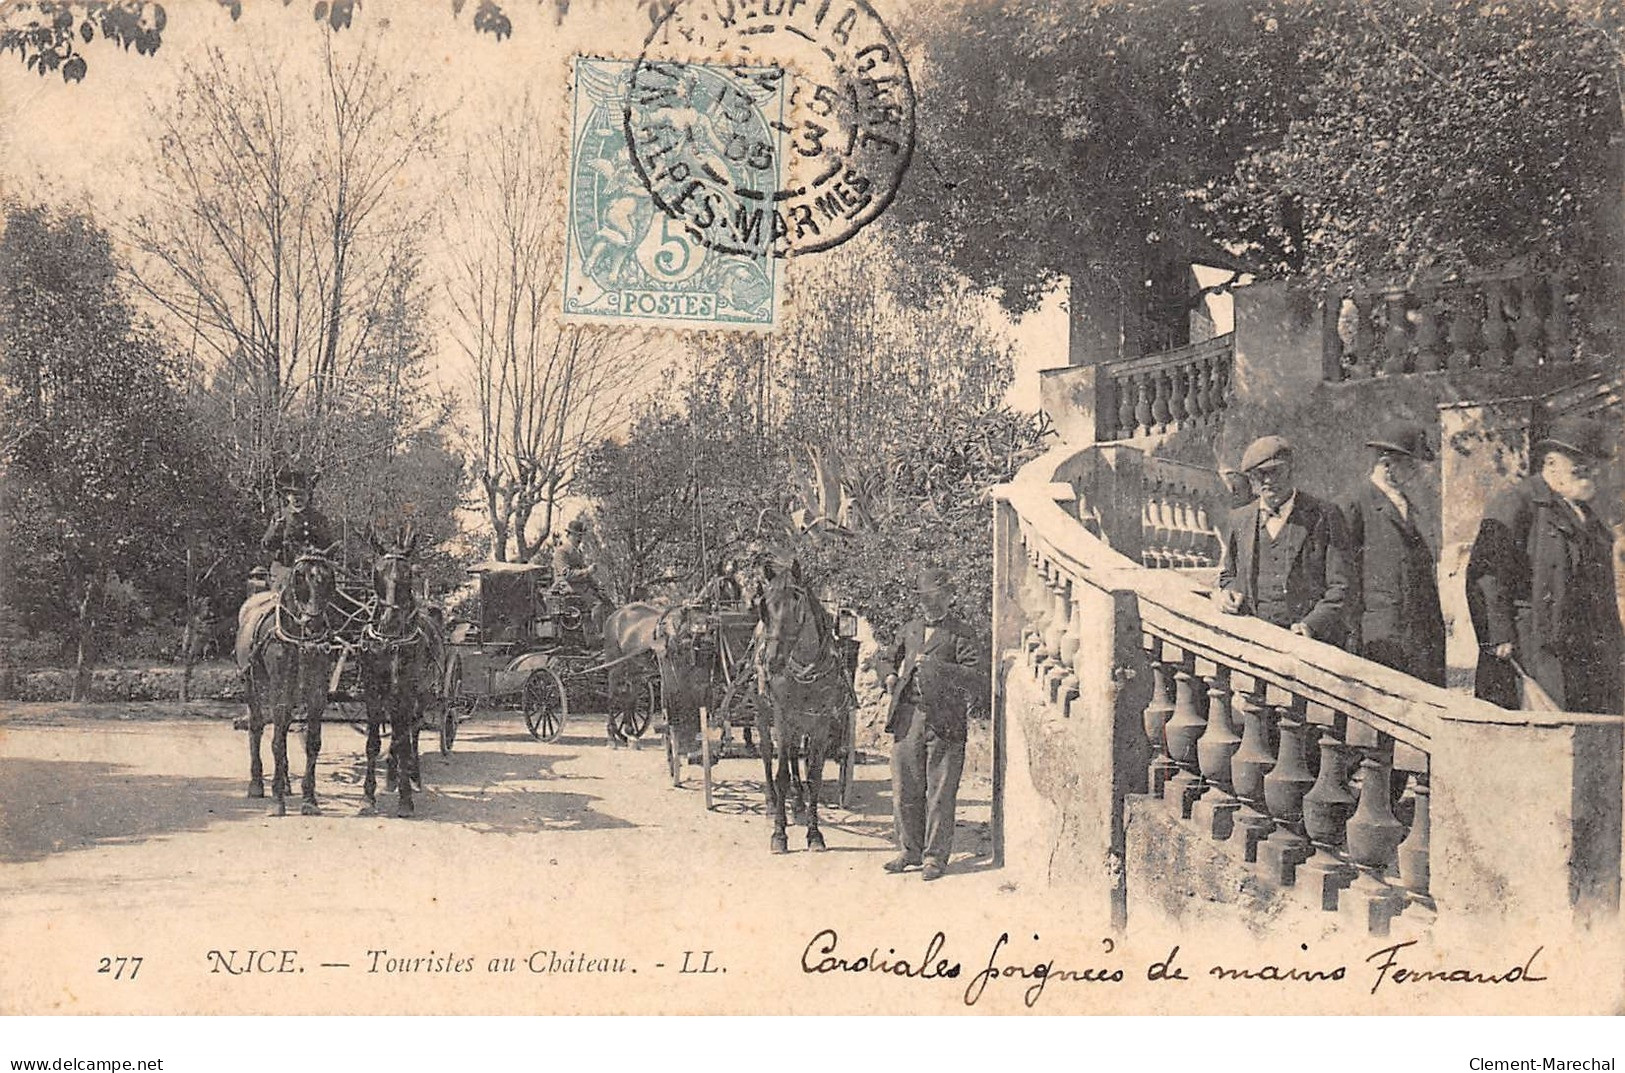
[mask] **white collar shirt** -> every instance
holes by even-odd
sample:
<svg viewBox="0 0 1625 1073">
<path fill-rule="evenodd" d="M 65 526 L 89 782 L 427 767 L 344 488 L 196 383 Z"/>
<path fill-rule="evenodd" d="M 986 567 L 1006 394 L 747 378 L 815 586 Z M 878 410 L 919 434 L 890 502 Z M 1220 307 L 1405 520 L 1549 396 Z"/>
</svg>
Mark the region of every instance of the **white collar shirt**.
<svg viewBox="0 0 1625 1073">
<path fill-rule="evenodd" d="M 1278 539 L 1285 527 L 1295 505 L 1297 493 L 1295 489 L 1278 510 L 1272 512 L 1262 499 L 1259 500 L 1260 514 L 1264 528 L 1272 540 Z"/>
</svg>

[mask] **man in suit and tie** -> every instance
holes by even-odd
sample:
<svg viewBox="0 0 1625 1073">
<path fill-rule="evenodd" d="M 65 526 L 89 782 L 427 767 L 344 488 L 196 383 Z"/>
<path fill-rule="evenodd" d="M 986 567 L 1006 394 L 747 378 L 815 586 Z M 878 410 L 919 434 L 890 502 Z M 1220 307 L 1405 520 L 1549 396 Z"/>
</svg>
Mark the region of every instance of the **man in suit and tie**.
<svg viewBox="0 0 1625 1073">
<path fill-rule="evenodd" d="M 1252 443 L 1243 454 L 1240 468 L 1258 498 L 1230 513 L 1214 600 L 1225 613 L 1252 615 L 1303 636 L 1338 645 L 1345 639 L 1343 608 L 1346 590 L 1346 543 L 1341 517 L 1333 506 L 1294 487 L 1291 444 L 1281 436 L 1265 436 Z"/>
<path fill-rule="evenodd" d="M 1425 463 L 1435 460 L 1423 427 L 1413 422 L 1399 420 L 1382 424 L 1365 446 L 1374 451 L 1369 479 L 1340 503 L 1348 540 L 1349 585 L 1347 595 L 1348 650 L 1441 687 L 1445 682 L 1445 630 L 1435 574 L 1435 558 L 1419 528 L 1416 510 L 1405 491 Z"/>
<path fill-rule="evenodd" d="M 1533 680 L 1560 711 L 1622 715 L 1622 661 L 1625 655 L 1613 567 L 1613 533 L 1595 512 L 1596 469 L 1612 455 L 1615 439 L 1601 423 L 1584 417 L 1558 420 L 1532 450 L 1533 473 L 1489 501 L 1470 555 L 1466 579 L 1469 610 L 1480 648 L 1475 695 L 1509 709 L 1535 705 L 1522 695 L 1519 673 Z"/>
<path fill-rule="evenodd" d="M 929 567 L 921 572 L 917 588 L 922 614 L 903 627 L 895 644 L 877 655 L 876 668 L 890 697 L 886 730 L 893 735 L 892 778 L 895 832 L 900 854 L 883 866 L 887 872 L 898 873 L 920 865 L 924 881 L 940 879 L 948 865 L 954 828 L 957 792 L 964 762 L 969 708 L 987 703 L 989 684 L 982 644 L 973 630 L 949 609 L 951 594 L 947 571 Z"/>
</svg>

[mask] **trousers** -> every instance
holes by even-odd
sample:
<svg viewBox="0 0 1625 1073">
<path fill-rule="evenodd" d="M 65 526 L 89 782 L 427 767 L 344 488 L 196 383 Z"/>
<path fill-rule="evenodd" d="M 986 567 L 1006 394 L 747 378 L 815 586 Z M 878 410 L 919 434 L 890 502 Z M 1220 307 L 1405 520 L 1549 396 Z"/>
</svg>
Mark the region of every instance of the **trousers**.
<svg viewBox="0 0 1625 1073">
<path fill-rule="evenodd" d="M 910 712 L 907 732 L 895 740 L 892 756 L 892 785 L 896 839 L 903 856 L 910 861 L 930 861 L 946 867 L 951 852 L 958 790 L 965 758 L 965 742 L 947 740 L 930 726 L 923 713 L 917 709 Z"/>
</svg>

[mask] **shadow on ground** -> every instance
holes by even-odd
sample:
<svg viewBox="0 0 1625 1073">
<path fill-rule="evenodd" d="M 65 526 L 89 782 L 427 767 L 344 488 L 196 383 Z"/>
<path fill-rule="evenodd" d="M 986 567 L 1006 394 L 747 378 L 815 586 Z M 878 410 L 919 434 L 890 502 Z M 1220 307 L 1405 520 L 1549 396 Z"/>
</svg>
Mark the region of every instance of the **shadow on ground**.
<svg viewBox="0 0 1625 1073">
<path fill-rule="evenodd" d="M 246 800 L 242 780 L 133 774 L 126 766 L 101 762 L 0 758 L 0 861 L 16 863 L 41 860 L 53 854 L 103 845 L 134 844 L 177 832 L 200 831 L 219 821 L 263 817 L 264 802 Z"/>
<path fill-rule="evenodd" d="M 557 768 L 578 758 L 573 754 L 481 750 L 445 757 L 426 752 L 422 759 L 425 791 L 416 797 L 416 821 L 457 824 L 479 832 L 511 834 L 550 831 L 629 829 L 640 825 L 600 810 L 601 796 L 562 788 L 604 781 L 598 776 L 560 773 Z M 328 782 L 343 788 L 344 801 L 356 808 L 365 773 L 365 757 L 353 757 L 331 775 Z M 379 760 L 377 805 L 382 816 L 393 815 L 398 795 L 384 789 L 384 763 Z"/>
</svg>

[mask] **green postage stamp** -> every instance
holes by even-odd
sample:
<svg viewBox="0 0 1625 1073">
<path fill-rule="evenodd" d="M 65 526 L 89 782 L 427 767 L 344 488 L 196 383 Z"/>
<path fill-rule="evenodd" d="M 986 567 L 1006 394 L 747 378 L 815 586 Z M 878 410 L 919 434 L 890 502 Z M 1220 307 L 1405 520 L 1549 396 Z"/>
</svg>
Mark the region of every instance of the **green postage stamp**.
<svg viewBox="0 0 1625 1073">
<path fill-rule="evenodd" d="M 755 223 L 772 212 L 772 193 L 780 187 L 786 83 L 778 69 L 576 57 L 572 81 L 572 128 L 563 316 L 567 321 L 690 328 L 772 330 L 777 322 L 783 262 L 774 256 L 770 228 Z"/>
</svg>

